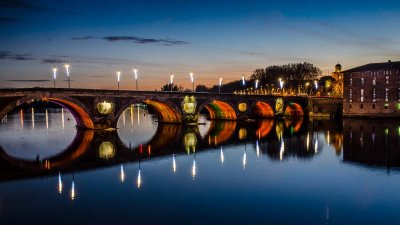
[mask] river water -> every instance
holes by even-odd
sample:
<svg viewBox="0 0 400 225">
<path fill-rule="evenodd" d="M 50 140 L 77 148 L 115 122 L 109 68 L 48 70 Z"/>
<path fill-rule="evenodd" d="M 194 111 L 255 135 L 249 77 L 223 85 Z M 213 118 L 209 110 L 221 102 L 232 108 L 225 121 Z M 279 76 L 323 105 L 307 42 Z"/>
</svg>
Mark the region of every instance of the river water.
<svg viewBox="0 0 400 225">
<path fill-rule="evenodd" d="M 209 121 L 204 118 L 199 126 L 183 126 L 157 123 L 157 118 L 142 107 L 136 106 L 127 109 L 120 117 L 117 132 L 82 131 L 75 128 L 75 121 L 69 112 L 63 109 L 27 108 L 15 110 L 0 122 L 0 224 L 260 224 L 391 224 L 400 223 L 400 120 L 351 120 L 333 121 L 321 119 L 285 119 L 244 122 L 226 121 Z"/>
</svg>

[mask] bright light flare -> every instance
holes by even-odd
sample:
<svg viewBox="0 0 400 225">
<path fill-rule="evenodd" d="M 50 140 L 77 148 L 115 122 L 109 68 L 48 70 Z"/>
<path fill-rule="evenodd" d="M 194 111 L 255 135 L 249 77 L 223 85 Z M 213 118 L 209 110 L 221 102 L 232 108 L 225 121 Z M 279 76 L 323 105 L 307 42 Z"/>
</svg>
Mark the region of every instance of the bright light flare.
<svg viewBox="0 0 400 225">
<path fill-rule="evenodd" d="M 66 70 L 67 75 L 69 78 L 70 74 L 70 71 L 69 70 L 70 66 L 69 63 L 66 63 L 64 66 Z"/>
<path fill-rule="evenodd" d="M 54 66 L 52 70 L 53 72 L 53 79 L 56 79 L 57 75 L 57 68 L 55 67 Z"/>
<path fill-rule="evenodd" d="M 224 78 L 220 77 L 219 78 L 219 86 L 222 86 L 222 79 Z"/>
<path fill-rule="evenodd" d="M 191 72 L 189 73 L 192 84 L 194 81 L 194 74 L 195 73 Z"/>
<path fill-rule="evenodd" d="M 138 78 L 138 70 L 135 66 L 133 70 L 133 71 L 135 79 L 137 80 Z"/>
<path fill-rule="evenodd" d="M 174 76 L 172 73 L 170 76 L 170 84 L 173 84 L 173 80 Z"/>
<path fill-rule="evenodd" d="M 117 79 L 118 83 L 120 80 L 121 72 L 119 71 L 117 71 Z"/>
</svg>

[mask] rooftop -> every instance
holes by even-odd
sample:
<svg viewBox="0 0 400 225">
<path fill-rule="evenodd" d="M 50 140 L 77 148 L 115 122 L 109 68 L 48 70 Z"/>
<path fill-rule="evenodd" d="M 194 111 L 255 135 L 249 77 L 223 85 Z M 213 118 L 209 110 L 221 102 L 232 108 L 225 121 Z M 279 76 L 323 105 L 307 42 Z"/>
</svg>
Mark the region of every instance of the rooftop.
<svg viewBox="0 0 400 225">
<path fill-rule="evenodd" d="M 388 62 L 380 63 L 372 63 L 364 65 L 347 70 L 343 71 L 343 73 L 355 72 L 368 71 L 377 70 L 388 69 L 399 68 L 400 70 L 400 61 L 393 62 L 389 60 Z"/>
</svg>

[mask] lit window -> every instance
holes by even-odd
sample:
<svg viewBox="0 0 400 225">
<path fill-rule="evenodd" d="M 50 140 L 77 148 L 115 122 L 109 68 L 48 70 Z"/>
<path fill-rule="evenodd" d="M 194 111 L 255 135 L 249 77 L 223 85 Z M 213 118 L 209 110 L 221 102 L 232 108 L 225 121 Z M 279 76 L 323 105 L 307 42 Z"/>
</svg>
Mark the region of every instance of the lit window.
<svg viewBox="0 0 400 225">
<path fill-rule="evenodd" d="M 352 86 L 352 78 L 350 78 L 350 86 Z"/>
<path fill-rule="evenodd" d="M 364 102 L 364 89 L 361 89 L 361 90 L 360 94 L 361 92 L 361 96 L 360 101 L 363 102 Z"/>
<path fill-rule="evenodd" d="M 373 92 L 373 102 L 376 102 L 376 90 L 374 87 Z"/>
<path fill-rule="evenodd" d="M 386 76 L 386 84 L 389 84 L 389 76 Z"/>
<path fill-rule="evenodd" d="M 389 104 L 387 103 L 385 103 L 384 106 L 385 109 L 389 109 Z"/>
<path fill-rule="evenodd" d="M 389 90 L 387 87 L 385 90 L 385 101 L 388 102 L 389 98 L 388 100 Z"/>
<path fill-rule="evenodd" d="M 362 76 L 361 80 L 361 84 L 364 85 L 364 78 Z"/>
<path fill-rule="evenodd" d="M 352 102 L 352 89 L 350 89 L 349 92 L 349 101 Z"/>
<path fill-rule="evenodd" d="M 373 80 L 373 85 L 376 85 L 376 77 L 374 77 Z"/>
</svg>

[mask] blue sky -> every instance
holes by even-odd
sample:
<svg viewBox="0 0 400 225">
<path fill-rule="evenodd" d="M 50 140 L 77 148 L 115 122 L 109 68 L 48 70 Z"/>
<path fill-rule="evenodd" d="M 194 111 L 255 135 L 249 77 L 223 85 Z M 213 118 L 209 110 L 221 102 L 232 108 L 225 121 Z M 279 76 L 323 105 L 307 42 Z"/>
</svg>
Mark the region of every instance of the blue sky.
<svg viewBox="0 0 400 225">
<path fill-rule="evenodd" d="M 116 88 L 116 70 L 122 70 L 121 89 L 133 89 L 132 68 L 136 65 L 139 69 L 139 82 L 141 89 L 151 90 L 158 89 L 168 81 L 171 73 L 175 75 L 174 82 L 187 88 L 191 87 L 188 72 L 194 71 L 196 84 L 212 85 L 217 83 L 219 75 L 224 78 L 223 83 L 238 79 L 242 74 L 249 76 L 254 69 L 276 64 L 283 64 L 295 62 L 310 62 L 321 68 L 325 73 L 332 71 L 335 64 L 339 61 L 345 69 L 371 62 L 395 61 L 400 60 L 400 31 L 398 27 L 400 20 L 400 2 L 390 1 L 218 1 L 84 1 L 0 0 L 0 87 L 17 87 L 52 86 L 52 80 L 51 68 L 56 65 L 59 69 L 58 78 L 58 86 L 68 86 L 64 81 L 66 77 L 62 67 L 64 61 L 70 61 L 72 86 L 86 88 Z"/>
</svg>

